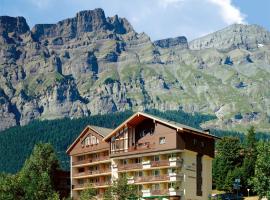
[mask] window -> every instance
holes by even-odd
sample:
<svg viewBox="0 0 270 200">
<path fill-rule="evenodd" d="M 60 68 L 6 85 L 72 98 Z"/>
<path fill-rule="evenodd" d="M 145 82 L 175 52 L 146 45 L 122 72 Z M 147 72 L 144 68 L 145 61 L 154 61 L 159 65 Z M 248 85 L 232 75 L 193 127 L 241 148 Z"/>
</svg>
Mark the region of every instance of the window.
<svg viewBox="0 0 270 200">
<path fill-rule="evenodd" d="M 165 137 L 160 137 L 159 140 L 159 144 L 165 144 L 165 140 L 166 142 Z"/>
<path fill-rule="evenodd" d="M 135 158 L 135 163 L 141 163 L 141 158 Z"/>
<path fill-rule="evenodd" d="M 136 173 L 135 171 L 135 176 L 138 177 L 142 177 L 143 176 L 143 172 L 141 171 L 137 171 Z"/>
<path fill-rule="evenodd" d="M 154 176 L 159 176 L 160 175 L 160 171 L 158 170 L 154 170 L 153 173 Z"/>
<path fill-rule="evenodd" d="M 92 135 L 88 135 L 81 143 L 83 147 L 86 146 L 97 144 L 99 143 L 99 141 L 96 137 Z"/>
<path fill-rule="evenodd" d="M 85 159 L 85 156 L 78 156 L 78 161 L 81 161 Z"/>
<path fill-rule="evenodd" d="M 139 193 L 143 188 L 143 186 L 142 185 L 138 185 L 138 187 Z"/>
<path fill-rule="evenodd" d="M 154 133 L 154 128 L 151 128 L 150 131 L 150 135 L 153 135 Z"/>
<path fill-rule="evenodd" d="M 153 158 L 153 161 L 159 161 L 160 159 L 159 155 L 155 155 Z"/>
<path fill-rule="evenodd" d="M 175 188 L 175 182 L 169 182 L 169 188 Z"/>
<path fill-rule="evenodd" d="M 204 142 L 201 142 L 201 147 L 204 148 L 205 146 Z"/>
<path fill-rule="evenodd" d="M 86 136 L 84 144 L 87 146 L 90 145 L 90 139 L 91 138 L 87 137 Z"/>
<path fill-rule="evenodd" d="M 84 172 L 84 168 L 79 168 L 78 171 L 79 173 L 83 173 Z"/>
<path fill-rule="evenodd" d="M 153 184 L 152 187 L 153 190 L 159 190 L 160 189 L 160 185 L 158 184 Z"/>
<path fill-rule="evenodd" d="M 78 179 L 78 184 L 82 185 L 83 183 L 84 185 L 84 179 Z"/>
<path fill-rule="evenodd" d="M 168 173 L 176 173 L 176 169 L 174 168 L 169 168 L 168 171 Z"/>
<path fill-rule="evenodd" d="M 123 165 L 129 164 L 128 163 L 128 162 L 125 158 L 123 161 Z"/>
</svg>

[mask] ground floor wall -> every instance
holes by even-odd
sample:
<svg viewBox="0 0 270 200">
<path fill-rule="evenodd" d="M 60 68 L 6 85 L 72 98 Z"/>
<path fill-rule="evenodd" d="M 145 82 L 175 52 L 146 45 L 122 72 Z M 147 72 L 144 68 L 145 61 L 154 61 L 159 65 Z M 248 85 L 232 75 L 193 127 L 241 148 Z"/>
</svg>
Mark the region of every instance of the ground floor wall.
<svg viewBox="0 0 270 200">
<path fill-rule="evenodd" d="M 198 195 L 198 185 L 197 181 L 199 180 L 197 176 L 197 154 L 198 153 L 186 150 L 183 154 L 182 153 L 184 162 L 182 170 L 184 174 L 184 179 L 182 183 L 183 193 L 183 197 L 182 195 L 181 200 L 207 200 L 212 191 L 212 158 L 208 156 L 204 155 L 202 156 L 201 177 L 202 180 L 201 189 L 202 192 L 201 195 Z"/>
</svg>

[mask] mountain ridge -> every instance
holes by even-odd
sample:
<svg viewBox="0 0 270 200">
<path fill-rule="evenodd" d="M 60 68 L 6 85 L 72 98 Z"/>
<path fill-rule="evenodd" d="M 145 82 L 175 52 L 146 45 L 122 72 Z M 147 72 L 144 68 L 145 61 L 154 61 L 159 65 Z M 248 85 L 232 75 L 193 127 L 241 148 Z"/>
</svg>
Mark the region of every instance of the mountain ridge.
<svg viewBox="0 0 270 200">
<path fill-rule="evenodd" d="M 182 110 L 186 112 L 198 112 L 215 115 L 217 119 L 204 123 L 201 127 L 210 128 L 231 129 L 242 130 L 248 124 L 252 124 L 258 127 L 262 131 L 268 130 L 270 126 L 270 92 L 268 87 L 270 70 L 270 33 L 258 26 L 234 25 L 224 30 L 221 38 L 221 32 L 217 32 L 190 42 L 183 36 L 165 39 L 152 42 L 149 36 L 144 33 L 137 33 L 126 19 L 116 16 L 107 18 L 102 8 L 89 11 L 80 11 L 75 17 L 62 20 L 55 24 L 42 24 L 36 25 L 30 30 L 24 18 L 0 17 L 0 43 L 2 47 L 0 51 L 0 119 L 0 131 L 15 125 L 24 125 L 35 119 L 53 119 L 67 117 L 75 118 L 85 116 L 127 110 L 143 110 L 152 108 L 162 110 Z M 238 32 L 242 34 L 239 41 Z M 262 40 L 256 39 L 262 35 Z"/>
</svg>

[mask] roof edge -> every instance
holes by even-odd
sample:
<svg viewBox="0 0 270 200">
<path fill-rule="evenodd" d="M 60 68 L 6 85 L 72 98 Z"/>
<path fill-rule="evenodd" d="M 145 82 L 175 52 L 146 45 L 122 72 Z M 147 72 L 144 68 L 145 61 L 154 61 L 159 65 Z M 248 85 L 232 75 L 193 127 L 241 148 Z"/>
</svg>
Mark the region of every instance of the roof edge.
<svg viewBox="0 0 270 200">
<path fill-rule="evenodd" d="M 125 126 L 127 122 L 131 120 L 138 115 L 141 115 L 154 120 L 162 123 L 169 126 L 179 130 L 189 130 L 201 135 L 209 137 L 216 139 L 220 139 L 219 137 L 212 135 L 202 130 L 201 130 L 191 127 L 185 125 L 181 126 L 178 126 L 169 122 L 164 121 L 161 119 L 159 119 L 159 118 L 149 114 L 141 112 L 136 112 L 130 117 L 122 123 L 103 139 L 105 141 L 107 141 L 113 134 L 124 126 Z"/>
<path fill-rule="evenodd" d="M 103 135 L 91 125 L 87 125 L 79 135 L 74 141 L 68 148 L 66 151 L 66 152 L 68 155 L 77 143 L 80 138 L 84 135 L 88 128 L 89 129 L 90 129 L 99 135 L 103 138 L 106 136 Z M 101 128 L 103 128 L 102 126 Z"/>
</svg>

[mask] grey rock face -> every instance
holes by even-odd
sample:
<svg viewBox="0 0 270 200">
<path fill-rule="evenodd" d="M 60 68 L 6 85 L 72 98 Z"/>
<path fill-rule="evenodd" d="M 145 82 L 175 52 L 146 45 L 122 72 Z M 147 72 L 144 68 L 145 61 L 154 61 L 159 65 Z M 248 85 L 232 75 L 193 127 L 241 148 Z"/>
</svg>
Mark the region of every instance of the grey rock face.
<svg viewBox="0 0 270 200">
<path fill-rule="evenodd" d="M 6 32 L 8 33 L 12 33 L 23 34 L 29 31 L 29 27 L 27 23 L 26 22 L 25 18 L 21 17 L 14 17 L 4 16 L 0 16 L 0 33 Z"/>
<path fill-rule="evenodd" d="M 162 110 L 176 110 L 180 109 L 186 112 L 200 112 L 215 115 L 217 119 L 201 125 L 205 128 L 213 127 L 224 129 L 231 129 L 235 127 L 245 127 L 249 124 L 255 125 L 259 131 L 269 130 L 270 102 L 269 78 L 270 74 L 270 57 L 269 32 L 257 26 L 237 25 L 232 26 L 189 43 L 185 37 L 170 38 L 153 42 L 147 34 L 135 32 L 127 20 L 118 16 L 106 17 L 102 9 L 79 12 L 74 18 L 66 19 L 54 24 L 44 24 L 36 25 L 31 31 L 23 18 L 0 17 L 0 130 L 17 125 L 24 125 L 35 119 L 52 119 L 66 117 L 72 118 L 131 109 L 140 111 L 151 108 Z"/>
<path fill-rule="evenodd" d="M 162 48 L 168 48 L 172 47 L 179 46 L 186 49 L 188 48 L 188 42 L 186 37 L 182 36 L 180 36 L 180 37 L 164 39 L 160 40 L 154 41 L 154 45 L 155 45 Z"/>
<path fill-rule="evenodd" d="M 35 38 L 40 39 L 50 38 L 55 37 L 59 37 L 74 38 L 88 32 L 103 31 L 108 30 L 113 31 L 116 33 L 123 34 L 128 32 L 133 31 L 132 26 L 128 23 L 126 19 L 122 19 L 117 16 L 110 18 L 106 18 L 103 9 L 96 9 L 94 10 L 90 10 L 82 11 L 76 14 L 76 17 L 67 19 L 61 21 L 56 24 L 38 24 L 33 27 L 32 31 Z"/>
<path fill-rule="evenodd" d="M 226 28 L 198 39 L 193 40 L 189 44 L 190 49 L 198 50 L 203 49 L 210 48 L 214 48 L 227 50 L 231 50 L 237 48 L 241 48 L 249 50 L 250 49 L 257 49 L 261 45 L 265 45 L 270 44 L 270 32 L 263 28 L 257 25 L 249 25 L 235 24 Z"/>
</svg>

